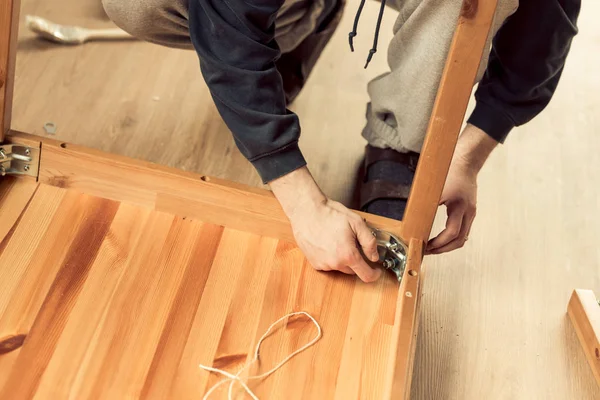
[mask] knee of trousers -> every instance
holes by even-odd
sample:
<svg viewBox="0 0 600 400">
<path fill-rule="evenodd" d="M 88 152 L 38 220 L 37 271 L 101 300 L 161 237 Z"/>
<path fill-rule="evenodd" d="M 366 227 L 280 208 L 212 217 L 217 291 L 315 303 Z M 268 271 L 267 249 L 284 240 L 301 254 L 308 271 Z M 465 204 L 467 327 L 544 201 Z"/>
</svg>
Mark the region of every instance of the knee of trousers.
<svg viewBox="0 0 600 400">
<path fill-rule="evenodd" d="M 134 36 L 140 39 L 150 41 L 155 41 L 158 37 L 160 28 L 169 22 L 167 14 L 169 0 L 102 0 L 103 7 L 111 20 L 119 27 Z"/>
</svg>

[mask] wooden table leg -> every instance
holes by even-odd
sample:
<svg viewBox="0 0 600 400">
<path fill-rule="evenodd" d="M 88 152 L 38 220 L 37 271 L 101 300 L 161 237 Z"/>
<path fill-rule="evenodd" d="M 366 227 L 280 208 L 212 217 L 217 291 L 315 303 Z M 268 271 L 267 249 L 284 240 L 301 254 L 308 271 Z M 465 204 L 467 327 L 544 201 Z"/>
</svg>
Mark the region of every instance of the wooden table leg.
<svg viewBox="0 0 600 400">
<path fill-rule="evenodd" d="M 12 98 L 14 83 L 14 75 L 15 71 L 18 30 L 18 24 L 20 4 L 20 0 L 1 0 L 0 3 L 0 143 L 3 142 L 4 138 L 10 127 L 12 104 Z"/>
</svg>

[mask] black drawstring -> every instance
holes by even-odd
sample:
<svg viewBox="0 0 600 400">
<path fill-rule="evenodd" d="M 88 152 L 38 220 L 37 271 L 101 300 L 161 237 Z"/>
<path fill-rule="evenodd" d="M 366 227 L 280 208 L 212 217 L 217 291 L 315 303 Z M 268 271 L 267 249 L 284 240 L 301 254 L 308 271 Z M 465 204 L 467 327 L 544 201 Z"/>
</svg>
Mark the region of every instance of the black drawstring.
<svg viewBox="0 0 600 400">
<path fill-rule="evenodd" d="M 353 29 L 349 34 L 349 42 L 351 51 L 354 52 L 353 42 L 353 38 L 357 35 L 357 29 L 361 13 L 365 3 L 365 0 L 361 0 L 359 7 L 355 16 L 354 24 L 353 25 Z"/>
<path fill-rule="evenodd" d="M 373 46 L 369 53 L 366 63 L 364 68 L 366 69 L 373 56 L 377 51 L 377 47 L 379 32 L 386 3 L 386 0 L 379 0 L 381 1 L 381 5 L 379 15 L 377 21 L 375 33 L 373 42 Z"/>
<path fill-rule="evenodd" d="M 371 60 L 373 56 L 377 51 L 378 38 L 381 24 L 386 4 L 386 0 L 380 0 L 381 2 L 380 10 L 379 15 L 377 21 L 373 43 L 373 45 L 370 51 L 364 68 L 366 69 Z M 349 40 L 350 48 L 353 53 L 354 50 L 353 43 L 353 39 L 357 34 L 357 28 L 361 13 L 365 3 L 365 0 L 361 0 L 361 2 L 357 11 L 354 22 L 353 29 L 349 34 Z"/>
</svg>

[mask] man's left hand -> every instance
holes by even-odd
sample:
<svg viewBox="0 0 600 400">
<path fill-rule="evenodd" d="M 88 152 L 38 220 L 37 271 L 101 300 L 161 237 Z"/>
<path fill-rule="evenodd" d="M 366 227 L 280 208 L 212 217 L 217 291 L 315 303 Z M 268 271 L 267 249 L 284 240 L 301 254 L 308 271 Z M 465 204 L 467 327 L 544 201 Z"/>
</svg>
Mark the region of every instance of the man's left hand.
<svg viewBox="0 0 600 400">
<path fill-rule="evenodd" d="M 459 138 L 440 201 L 440 205 L 445 205 L 447 210 L 447 219 L 445 229 L 428 243 L 426 250 L 426 254 L 438 254 L 448 252 L 462 247 L 468 239 L 471 228 L 476 214 L 477 194 L 477 176 L 479 172 L 489 155 L 498 143 L 483 131 L 472 125 L 468 125 Z"/>
</svg>

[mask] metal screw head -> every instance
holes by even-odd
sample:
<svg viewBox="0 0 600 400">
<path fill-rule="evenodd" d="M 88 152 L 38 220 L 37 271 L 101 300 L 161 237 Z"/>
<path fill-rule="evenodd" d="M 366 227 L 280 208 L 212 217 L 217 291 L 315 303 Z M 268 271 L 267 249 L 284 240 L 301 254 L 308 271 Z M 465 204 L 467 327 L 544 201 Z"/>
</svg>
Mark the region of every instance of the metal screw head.
<svg viewBox="0 0 600 400">
<path fill-rule="evenodd" d="M 0 149 L 0 160 L 3 159 L 7 158 L 6 157 L 6 155 L 4 149 Z"/>
<path fill-rule="evenodd" d="M 30 167 L 30 166 L 29 164 L 25 164 L 24 167 L 24 171 L 27 171 L 25 172 L 29 171 Z"/>
<path fill-rule="evenodd" d="M 25 155 L 29 156 L 31 153 L 30 149 L 28 148 L 26 149 L 25 150 Z"/>
</svg>

